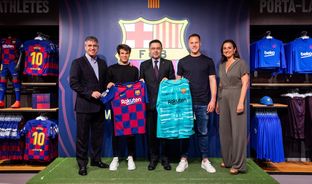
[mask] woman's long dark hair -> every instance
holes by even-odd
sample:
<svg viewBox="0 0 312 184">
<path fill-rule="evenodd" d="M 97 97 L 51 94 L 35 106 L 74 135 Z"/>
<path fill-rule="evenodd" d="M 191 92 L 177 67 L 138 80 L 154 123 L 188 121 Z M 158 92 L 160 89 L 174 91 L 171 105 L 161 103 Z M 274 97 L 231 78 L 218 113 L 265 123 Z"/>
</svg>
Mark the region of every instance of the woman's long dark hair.
<svg viewBox="0 0 312 184">
<path fill-rule="evenodd" d="M 235 42 L 233 40 L 229 39 L 225 40 L 224 40 L 221 46 L 221 58 L 222 56 L 221 61 L 221 63 L 223 63 L 227 61 L 227 59 L 223 54 L 223 47 L 225 43 L 230 43 L 232 44 L 234 49 L 236 49 L 235 53 L 234 54 L 234 58 L 240 58 L 240 56 L 238 50 L 238 49 Z"/>
</svg>

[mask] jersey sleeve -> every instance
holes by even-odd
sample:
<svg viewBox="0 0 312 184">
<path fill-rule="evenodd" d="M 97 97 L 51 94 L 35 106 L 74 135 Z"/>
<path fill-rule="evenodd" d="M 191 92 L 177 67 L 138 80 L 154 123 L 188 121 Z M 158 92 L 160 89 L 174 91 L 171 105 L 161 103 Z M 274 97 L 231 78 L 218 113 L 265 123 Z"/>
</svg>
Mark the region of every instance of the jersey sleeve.
<svg viewBox="0 0 312 184">
<path fill-rule="evenodd" d="M 140 81 L 142 85 L 142 87 L 144 91 L 144 97 L 145 103 L 149 103 L 148 96 L 147 88 L 145 82 Z"/>
<path fill-rule="evenodd" d="M 30 122 L 28 122 L 30 121 L 26 122 L 25 126 L 21 129 L 19 133 L 21 137 L 22 136 L 23 136 L 27 134 L 27 133 L 30 129 Z"/>
<path fill-rule="evenodd" d="M 113 86 L 109 89 L 108 89 L 102 93 L 100 100 L 101 100 L 103 104 L 105 104 L 109 102 L 114 98 L 115 94 L 117 91 L 117 87 Z"/>
<path fill-rule="evenodd" d="M 286 65 L 285 52 L 284 45 L 281 41 L 280 48 L 280 55 L 281 67 L 282 69 L 286 69 Z"/>
<path fill-rule="evenodd" d="M 57 49 L 56 50 L 56 45 L 54 43 L 50 42 L 48 43 L 49 45 L 49 52 L 52 53 L 56 53 Z"/>
<path fill-rule="evenodd" d="M 56 123 L 55 122 L 51 122 L 51 124 L 50 129 L 51 127 L 50 133 L 50 137 L 52 137 L 54 139 L 58 134 L 58 127 Z"/>
<path fill-rule="evenodd" d="M 287 67 L 286 70 L 288 74 L 292 74 L 292 68 L 293 52 L 292 43 L 289 43 L 285 45 L 286 57 L 286 63 Z"/>
<path fill-rule="evenodd" d="M 215 66 L 214 61 L 211 59 L 209 62 L 209 75 L 216 75 Z"/>
</svg>

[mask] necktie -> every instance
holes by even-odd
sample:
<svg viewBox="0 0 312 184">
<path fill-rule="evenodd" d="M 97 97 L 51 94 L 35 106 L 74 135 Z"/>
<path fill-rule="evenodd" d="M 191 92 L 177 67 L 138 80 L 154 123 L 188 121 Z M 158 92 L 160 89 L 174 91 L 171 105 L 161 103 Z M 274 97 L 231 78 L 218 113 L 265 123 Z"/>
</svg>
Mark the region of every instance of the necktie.
<svg viewBox="0 0 312 184">
<path fill-rule="evenodd" d="M 157 63 L 158 63 L 158 60 L 155 60 L 154 62 L 154 66 L 155 78 L 158 79 L 159 71 Z"/>
</svg>

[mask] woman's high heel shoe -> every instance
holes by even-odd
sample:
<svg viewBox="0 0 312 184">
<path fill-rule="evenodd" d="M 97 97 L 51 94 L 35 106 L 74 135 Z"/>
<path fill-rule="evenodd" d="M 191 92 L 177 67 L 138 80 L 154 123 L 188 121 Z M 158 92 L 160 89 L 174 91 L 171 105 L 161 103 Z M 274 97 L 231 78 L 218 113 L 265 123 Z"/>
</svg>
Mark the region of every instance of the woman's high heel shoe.
<svg viewBox="0 0 312 184">
<path fill-rule="evenodd" d="M 239 172 L 239 170 L 234 168 L 231 168 L 230 170 L 230 174 L 237 175 Z"/>
</svg>

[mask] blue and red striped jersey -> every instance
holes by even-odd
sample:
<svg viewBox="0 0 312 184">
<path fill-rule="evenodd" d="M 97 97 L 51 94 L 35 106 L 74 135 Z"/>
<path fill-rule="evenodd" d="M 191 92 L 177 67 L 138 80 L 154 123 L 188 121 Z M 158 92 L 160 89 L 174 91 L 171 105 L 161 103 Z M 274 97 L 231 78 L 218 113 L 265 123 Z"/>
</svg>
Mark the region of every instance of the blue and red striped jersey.
<svg viewBox="0 0 312 184">
<path fill-rule="evenodd" d="M 19 39 L 11 37 L 7 38 L 5 38 L 1 39 L 1 56 L 2 64 L 10 64 L 8 63 L 13 62 L 17 63 L 18 59 L 19 59 L 21 43 Z"/>
<path fill-rule="evenodd" d="M 58 74 L 57 48 L 56 47 L 51 41 L 47 40 L 28 40 L 30 41 L 26 41 L 23 45 L 23 49 L 25 53 L 25 61 L 24 74 L 34 76 L 57 76 Z"/>
<path fill-rule="evenodd" d="M 25 144 L 24 160 L 42 161 L 45 162 L 51 161 L 53 159 L 57 156 L 57 141 L 58 127 L 56 123 L 50 120 L 42 120 L 32 119 L 34 120 L 29 120 L 21 131 L 21 134 L 25 134 L 26 135 Z"/>
<path fill-rule="evenodd" d="M 145 83 L 141 81 L 137 81 L 139 82 L 134 82 L 122 84 L 117 84 L 110 88 L 109 92 L 105 96 L 101 98 L 102 102 L 105 103 L 112 99 L 111 103 L 113 112 L 114 122 L 114 130 L 115 136 L 129 135 L 138 134 L 144 134 L 146 130 L 145 131 L 146 117 L 146 103 L 148 103 L 147 92 Z"/>
</svg>

